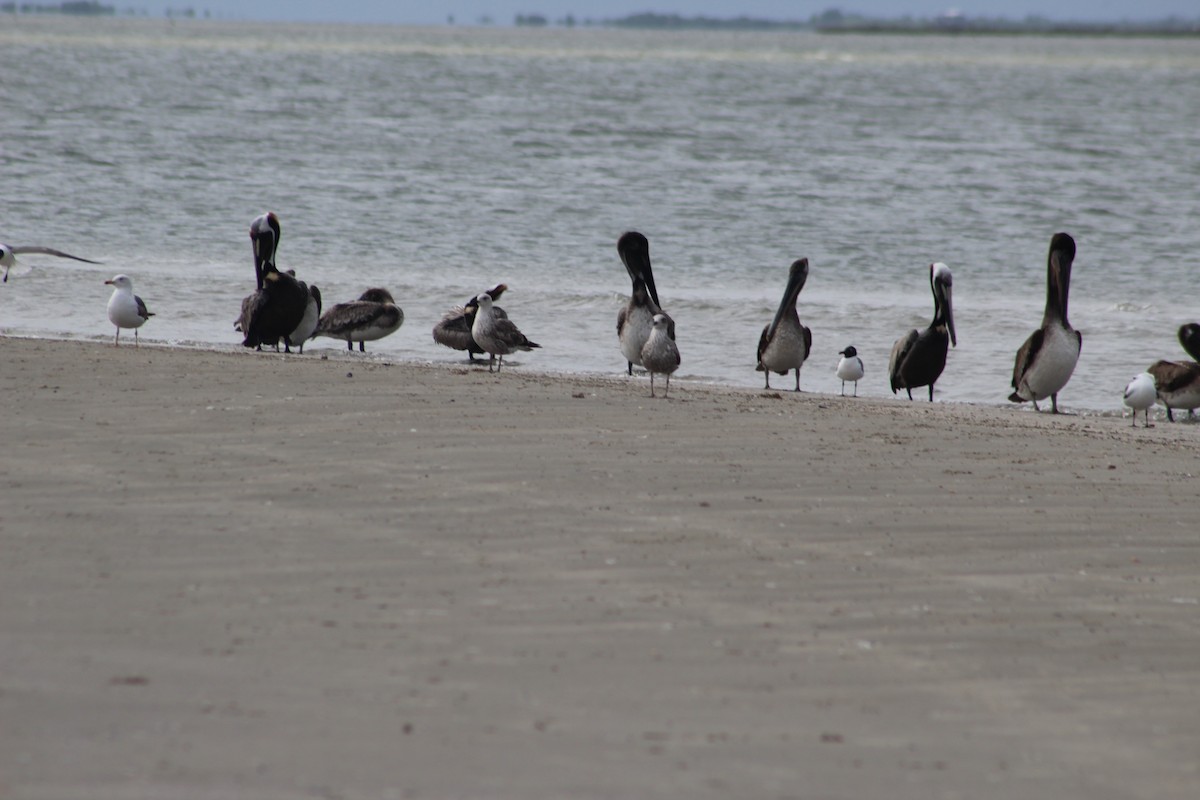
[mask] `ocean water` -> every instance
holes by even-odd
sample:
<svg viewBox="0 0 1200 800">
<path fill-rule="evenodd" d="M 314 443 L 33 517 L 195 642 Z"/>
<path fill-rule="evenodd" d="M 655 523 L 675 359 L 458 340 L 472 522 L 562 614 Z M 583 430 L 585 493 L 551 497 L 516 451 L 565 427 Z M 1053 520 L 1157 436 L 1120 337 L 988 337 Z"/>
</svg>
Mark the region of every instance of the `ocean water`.
<svg viewBox="0 0 1200 800">
<path fill-rule="evenodd" d="M 1065 408 L 1116 412 L 1127 380 L 1156 359 L 1185 357 L 1174 336 L 1179 324 L 1200 318 L 1200 40 L 901 36 L 386 27 L 0 16 L 4 68 L 0 83 L 0 242 L 51 246 L 105 262 L 102 267 L 29 255 L 0 290 L 0 332 L 18 335 L 110 340 L 105 279 L 126 272 L 156 315 L 139 333 L 151 342 L 238 348 L 233 321 L 253 282 L 248 222 L 268 209 L 282 220 L 279 265 L 320 286 L 328 306 L 376 285 L 390 288 L 407 315 L 400 332 L 370 347 L 377 358 L 461 364 L 463 355 L 434 345 L 429 331 L 447 308 L 500 281 L 511 287 L 501 305 L 541 350 L 515 359 L 521 369 L 622 375 L 614 319 L 630 287 L 614 245 L 626 229 L 647 234 L 661 299 L 676 321 L 684 379 L 760 387 L 754 367 L 757 338 L 779 302 L 790 262 L 805 255 L 812 267 L 798 307 L 815 340 L 802 388 L 836 394 L 837 351 L 853 343 L 868 365 L 860 395 L 891 396 L 885 369 L 893 340 L 933 315 L 927 265 L 941 260 L 952 268 L 958 343 L 937 386 L 939 401 L 1005 404 L 1016 349 L 1041 320 L 1049 236 L 1067 230 L 1077 241 L 1069 318 L 1085 337 L 1080 363 L 1060 398 Z M 337 341 L 316 339 L 305 352 L 345 352 Z"/>
</svg>

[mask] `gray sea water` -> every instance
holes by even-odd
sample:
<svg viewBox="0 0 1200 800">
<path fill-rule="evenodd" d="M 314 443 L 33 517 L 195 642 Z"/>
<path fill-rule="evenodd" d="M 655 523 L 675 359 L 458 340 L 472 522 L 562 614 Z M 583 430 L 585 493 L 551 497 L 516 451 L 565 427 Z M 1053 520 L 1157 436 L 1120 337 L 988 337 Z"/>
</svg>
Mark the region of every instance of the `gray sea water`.
<svg viewBox="0 0 1200 800">
<path fill-rule="evenodd" d="M 615 316 L 630 286 L 614 246 L 623 230 L 647 234 L 661 299 L 676 320 L 683 378 L 746 386 L 762 385 L 753 368 L 757 338 L 779 301 L 791 260 L 808 256 L 812 269 L 798 309 L 815 342 L 801 386 L 835 394 L 837 351 L 853 343 L 867 362 L 860 395 L 890 397 L 885 368 L 892 341 L 933 315 L 927 265 L 942 260 L 952 268 L 959 341 L 937 386 L 939 401 L 1005 404 L 1015 350 L 1042 319 L 1047 242 L 1060 229 L 1078 241 L 1069 315 L 1084 336 L 1082 358 L 1061 399 L 1065 408 L 1118 411 L 1125 382 L 1157 358 L 1182 358 L 1176 327 L 1200 317 L 1200 40 L 905 36 L 379 27 L 2 16 L 0 20 L 0 242 L 51 246 L 105 262 L 99 267 L 29 255 L 0 290 L 0 331 L 14 335 L 110 340 L 105 279 L 126 272 L 156 315 L 140 333 L 153 342 L 236 348 L 233 319 L 254 281 L 247 227 L 254 216 L 274 209 L 282 221 L 279 265 L 318 285 L 329 305 L 377 284 L 390 288 L 407 315 L 402 330 L 372 348 L 380 358 L 449 363 L 465 360 L 432 342 L 430 331 L 445 309 L 500 281 L 511 287 L 502 304 L 526 334 L 544 346 L 512 368 L 617 375 L 625 371 L 615 338 Z M 305 352 L 345 352 L 334 340 L 315 340 Z"/>
</svg>

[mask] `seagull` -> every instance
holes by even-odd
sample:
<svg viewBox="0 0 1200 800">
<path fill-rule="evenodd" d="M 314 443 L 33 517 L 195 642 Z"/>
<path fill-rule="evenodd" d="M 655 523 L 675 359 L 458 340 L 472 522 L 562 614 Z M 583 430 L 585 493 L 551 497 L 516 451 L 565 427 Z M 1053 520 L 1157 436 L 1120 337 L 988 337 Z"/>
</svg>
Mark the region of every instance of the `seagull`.
<svg viewBox="0 0 1200 800">
<path fill-rule="evenodd" d="M 1030 335 L 1017 352 L 1012 380 L 1014 391 L 1008 398 L 1013 402 L 1032 401 L 1036 411 L 1038 401 L 1050 397 L 1052 401 L 1052 413 L 1058 414 L 1057 395 L 1069 380 L 1077 363 L 1081 350 L 1082 334 L 1070 326 L 1068 319 L 1068 298 L 1072 264 L 1076 251 L 1075 241 L 1067 233 L 1055 233 L 1051 240 L 1048 257 L 1046 305 L 1041 326 Z"/>
<path fill-rule="evenodd" d="M 1126 387 L 1124 391 L 1124 404 L 1132 409 L 1132 426 L 1136 428 L 1136 415 L 1139 410 L 1145 413 L 1145 428 L 1153 427 L 1148 418 L 1149 409 L 1153 406 L 1156 400 L 1156 389 L 1154 376 L 1146 371 L 1135 376 Z"/>
<path fill-rule="evenodd" d="M 473 296 L 462 305 L 451 308 L 433 328 L 432 333 L 435 342 L 456 350 L 464 350 L 468 352 L 469 360 L 474 361 L 475 354 L 481 354 L 485 351 L 477 345 L 471 334 L 471 327 L 478 308 L 477 296 Z M 499 284 L 486 292 L 495 302 L 508 287 L 504 284 Z M 493 305 L 493 313 L 498 317 L 507 319 L 507 315 L 501 307 Z"/>
<path fill-rule="evenodd" d="M 849 346 L 838 353 L 843 356 L 836 369 L 836 375 L 842 382 L 841 393 L 844 397 L 844 382 L 849 381 L 854 381 L 854 397 L 857 397 L 857 382 L 866 374 L 862 358 L 857 355 L 857 349 L 853 346 Z"/>
<path fill-rule="evenodd" d="M 625 306 L 619 311 L 617 319 L 617 331 L 622 354 L 627 358 L 627 374 L 631 375 L 634 364 L 641 366 L 641 350 L 651 332 L 653 316 L 661 313 L 668 319 L 668 334 L 673 340 L 675 333 L 673 320 L 661 310 L 655 285 L 648 250 L 648 241 L 644 235 L 634 230 L 620 236 L 617 245 L 618 253 L 632 281 L 631 295 Z"/>
<path fill-rule="evenodd" d="M 69 254 L 52 248 L 37 246 L 11 246 L 0 242 L 0 264 L 5 270 L 1 282 L 7 283 L 10 269 L 17 264 L 15 256 L 19 254 L 42 254 L 79 261 L 92 264 L 99 264 L 99 262 Z"/>
<path fill-rule="evenodd" d="M 353 342 L 358 342 L 360 352 L 365 352 L 365 341 L 375 341 L 394 333 L 404 323 L 404 312 L 396 305 L 390 292 L 382 288 L 370 288 L 361 294 L 357 300 L 337 304 L 322 315 L 312 337 L 322 336 L 346 340 L 349 351 L 354 351 Z"/>
<path fill-rule="evenodd" d="M 1200 406 L 1200 363 L 1189 361 L 1176 362 L 1161 360 L 1152 365 L 1146 370 L 1154 379 L 1158 399 L 1166 408 L 1169 421 L 1174 422 L 1172 408 L 1187 409 L 1189 418 L 1194 417 L 1194 409 Z"/>
<path fill-rule="evenodd" d="M 800 370 L 811 350 L 811 332 L 809 328 L 801 324 L 796 309 L 798 296 L 806 282 L 809 270 L 808 258 L 801 258 L 793 263 L 789 270 L 789 276 L 783 297 L 772 322 L 763 329 L 757 349 L 757 371 L 763 371 L 766 377 L 765 388 L 770 390 L 769 379 L 772 370 L 786 376 L 788 369 L 795 369 L 795 391 L 800 392 Z"/>
<path fill-rule="evenodd" d="M 935 383 L 944 369 L 949 346 L 956 345 L 956 339 L 952 307 L 952 276 L 947 264 L 939 262 L 930 265 L 930 282 L 935 304 L 934 319 L 924 331 L 913 330 L 894 343 L 889 362 L 890 385 L 894 394 L 900 388 L 905 388 L 911 401 L 911 389 L 928 385 L 929 398 L 932 403 Z"/>
<path fill-rule="evenodd" d="M 517 350 L 528 351 L 542 346 L 527 339 L 515 325 L 507 318 L 498 316 L 495 312 L 491 295 L 487 293 L 482 293 L 475 298 L 479 308 L 472 324 L 471 335 L 481 348 L 489 354 L 489 372 L 493 371 L 492 362 L 499 356 L 495 371 L 499 372 L 502 367 L 503 356 Z"/>
<path fill-rule="evenodd" d="M 671 334 L 671 321 L 664 313 L 654 314 L 650 334 L 641 350 L 640 357 L 642 364 L 650 374 L 651 397 L 655 397 L 654 376 L 657 373 L 665 375 L 666 385 L 663 397 L 667 397 L 669 393 L 669 378 L 678 368 L 681 362 L 681 357 L 674 338 Z"/>
<path fill-rule="evenodd" d="M 109 320 L 117 327 L 113 346 L 119 346 L 119 333 L 121 328 L 133 328 L 135 336 L 135 347 L 139 346 L 137 331 L 154 313 L 148 311 L 147 307 L 141 298 L 133 293 L 133 282 L 127 275 L 119 274 L 104 283 L 115 287 L 107 305 L 107 312 Z"/>
</svg>

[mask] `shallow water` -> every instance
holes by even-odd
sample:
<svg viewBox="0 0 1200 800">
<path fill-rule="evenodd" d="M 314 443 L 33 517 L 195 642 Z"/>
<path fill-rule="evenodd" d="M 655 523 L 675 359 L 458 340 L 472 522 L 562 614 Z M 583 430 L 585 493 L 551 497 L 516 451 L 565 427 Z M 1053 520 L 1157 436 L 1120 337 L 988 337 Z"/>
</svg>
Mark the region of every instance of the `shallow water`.
<svg viewBox="0 0 1200 800">
<path fill-rule="evenodd" d="M 254 281 L 247 230 L 251 218 L 273 208 L 283 224 L 279 263 L 320 286 L 327 304 L 353 298 L 372 284 L 389 287 L 407 315 L 403 329 L 370 349 L 391 358 L 458 363 L 461 355 L 433 344 L 429 331 L 445 309 L 502 280 L 511 287 L 501 304 L 541 350 L 516 360 L 536 369 L 617 374 L 625 369 L 615 339 L 615 316 L 630 286 L 614 247 L 620 232 L 635 228 L 649 236 L 660 298 L 676 320 L 683 377 L 736 385 L 762 385 L 753 365 L 758 334 L 774 313 L 792 259 L 808 256 L 812 272 L 799 301 L 800 317 L 813 330 L 814 350 L 801 375 L 804 389 L 837 393 L 837 351 L 853 343 L 868 364 L 860 395 L 889 396 L 885 366 L 893 340 L 930 320 L 929 262 L 951 265 L 959 342 L 937 387 L 939 400 L 1003 404 L 1017 348 L 1042 318 L 1047 244 L 1054 231 L 1068 230 L 1078 242 L 1069 315 L 1084 336 L 1083 357 L 1061 398 L 1065 407 L 1117 411 L 1125 382 L 1157 358 L 1183 358 L 1174 331 L 1200 315 L 1194 276 L 1200 263 L 1200 125 L 1200 41 L 1015 37 L 837 37 L 791 34 L 372 27 L 16 17 L 0 26 L 7 67 L 0 85 L 0 164 L 4 180 L 0 242 L 49 245 L 106 262 L 99 267 L 29 255 L 0 292 L 0 331 L 19 335 L 107 338 L 105 278 L 126 272 L 156 315 L 140 332 L 150 341 L 237 346 L 232 320 Z M 339 349 L 338 342 L 317 339 L 309 349 Z"/>
</svg>

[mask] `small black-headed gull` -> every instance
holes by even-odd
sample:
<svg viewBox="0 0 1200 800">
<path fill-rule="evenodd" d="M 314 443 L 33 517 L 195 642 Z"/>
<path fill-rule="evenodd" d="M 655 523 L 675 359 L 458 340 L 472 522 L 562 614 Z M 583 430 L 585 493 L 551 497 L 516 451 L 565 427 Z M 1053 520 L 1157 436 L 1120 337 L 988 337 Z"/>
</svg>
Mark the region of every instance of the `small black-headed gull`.
<svg viewBox="0 0 1200 800">
<path fill-rule="evenodd" d="M 853 346 L 849 346 L 838 353 L 843 356 L 836 369 L 836 375 L 842 382 L 841 393 L 844 397 L 844 382 L 849 381 L 854 381 L 854 397 L 857 397 L 857 382 L 865 375 L 865 368 L 861 357 L 857 355 L 857 349 Z"/>
</svg>

